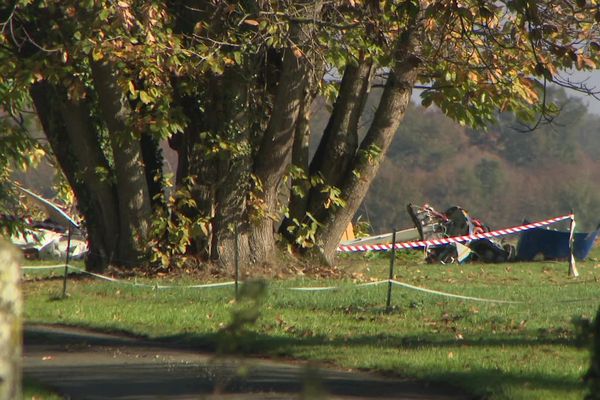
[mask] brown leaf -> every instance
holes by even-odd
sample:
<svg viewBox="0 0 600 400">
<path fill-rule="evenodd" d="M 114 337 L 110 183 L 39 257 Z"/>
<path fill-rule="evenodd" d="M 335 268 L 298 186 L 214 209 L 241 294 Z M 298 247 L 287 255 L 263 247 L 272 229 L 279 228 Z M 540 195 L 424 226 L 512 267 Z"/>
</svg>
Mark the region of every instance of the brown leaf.
<svg viewBox="0 0 600 400">
<path fill-rule="evenodd" d="M 300 58 L 303 57 L 304 54 L 303 53 L 296 45 L 293 45 L 292 50 L 293 53 L 296 58 Z M 329 202 L 329 199 L 328 200 Z"/>
</svg>

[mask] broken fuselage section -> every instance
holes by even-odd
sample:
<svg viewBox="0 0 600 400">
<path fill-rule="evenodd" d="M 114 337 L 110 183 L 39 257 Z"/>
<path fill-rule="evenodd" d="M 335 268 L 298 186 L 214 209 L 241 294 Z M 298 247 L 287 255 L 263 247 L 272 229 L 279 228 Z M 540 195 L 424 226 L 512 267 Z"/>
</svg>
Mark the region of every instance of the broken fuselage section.
<svg viewBox="0 0 600 400">
<path fill-rule="evenodd" d="M 420 206 L 409 204 L 407 210 L 419 234 L 419 240 L 426 241 L 451 237 L 479 234 L 492 231 L 489 227 L 470 215 L 464 208 L 453 206 L 443 212 L 437 211 L 427 204 Z M 483 238 L 468 241 L 463 244 L 459 243 L 453 243 L 443 246 L 425 247 L 426 261 L 432 263 L 450 263 L 457 262 L 462 263 L 470 260 L 474 261 L 498 263 L 515 260 L 515 247 L 511 244 L 495 238 Z"/>
</svg>

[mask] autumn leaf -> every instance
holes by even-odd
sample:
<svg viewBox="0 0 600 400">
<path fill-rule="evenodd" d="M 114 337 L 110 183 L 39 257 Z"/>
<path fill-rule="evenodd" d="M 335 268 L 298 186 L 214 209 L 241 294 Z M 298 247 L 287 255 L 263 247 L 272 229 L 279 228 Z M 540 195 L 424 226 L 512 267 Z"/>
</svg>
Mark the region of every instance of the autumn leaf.
<svg viewBox="0 0 600 400">
<path fill-rule="evenodd" d="M 139 97 L 140 99 L 144 104 L 148 104 L 152 102 L 153 100 L 153 98 L 145 91 L 141 90 L 140 92 L 139 90 Z"/>
<path fill-rule="evenodd" d="M 94 61 L 98 61 L 102 60 L 104 56 L 102 52 L 98 49 L 94 49 L 92 52 L 92 58 Z"/>
<path fill-rule="evenodd" d="M 298 46 L 294 45 L 292 47 L 292 51 L 295 57 L 297 58 L 301 58 L 305 55 L 303 53 Z"/>
</svg>

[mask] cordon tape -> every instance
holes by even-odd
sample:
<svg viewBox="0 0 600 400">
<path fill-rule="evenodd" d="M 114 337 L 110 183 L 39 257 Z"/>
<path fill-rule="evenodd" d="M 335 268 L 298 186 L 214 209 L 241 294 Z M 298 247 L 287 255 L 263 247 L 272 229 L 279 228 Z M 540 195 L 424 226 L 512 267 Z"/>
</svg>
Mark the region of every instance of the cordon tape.
<svg viewBox="0 0 600 400">
<path fill-rule="evenodd" d="M 488 239 L 493 237 L 504 236 L 521 232 L 531 229 L 547 226 L 561 221 L 574 218 L 573 214 L 562 216 L 541 221 L 497 230 L 493 231 L 467 235 L 421 241 L 412 241 L 395 243 L 395 249 L 407 249 L 416 248 L 437 246 L 470 241 L 481 239 Z M 352 252 L 375 251 L 387 251 L 392 249 L 393 243 L 387 244 L 355 245 L 344 245 L 337 248 L 337 252 Z"/>
</svg>

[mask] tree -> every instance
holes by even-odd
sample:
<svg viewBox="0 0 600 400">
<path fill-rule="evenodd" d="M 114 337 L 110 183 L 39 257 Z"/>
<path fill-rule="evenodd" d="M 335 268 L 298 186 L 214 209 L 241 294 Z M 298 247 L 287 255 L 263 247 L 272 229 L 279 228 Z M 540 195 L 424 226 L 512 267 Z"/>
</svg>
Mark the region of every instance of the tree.
<svg viewBox="0 0 600 400">
<path fill-rule="evenodd" d="M 0 341 L 0 366 L 0 399 L 17 399 L 22 397 L 21 380 L 22 352 L 22 298 L 20 284 L 20 272 L 18 255 L 13 247 L 0 240 L 0 260 L 4 267 L 0 275 L 0 321 L 3 334 Z"/>
<path fill-rule="evenodd" d="M 480 182 L 479 186 L 482 190 L 482 194 L 484 197 L 491 198 L 494 194 L 502 189 L 504 178 L 503 178 L 500 164 L 497 160 L 482 159 L 475 167 L 474 173 Z"/>
<path fill-rule="evenodd" d="M 577 1 L 386 1 L 235 1 L 213 2 L 173 1 L 18 1 L 0 10 L 2 24 L 0 48 L 1 75 L 12 77 L 0 83 L 12 94 L 1 105 L 8 110 L 12 98 L 30 99 L 40 116 L 44 129 L 76 194 L 90 233 L 90 243 L 102 259 L 136 259 L 149 227 L 150 200 L 147 171 L 155 164 L 146 159 L 140 145 L 141 137 L 168 138 L 180 157 L 176 185 L 190 195 L 181 211 L 169 210 L 171 221 L 189 221 L 190 229 L 178 237 L 177 252 L 190 252 L 231 266 L 237 230 L 243 262 L 265 262 L 274 255 L 277 229 L 299 253 L 307 250 L 332 263 L 339 239 L 361 203 L 408 108 L 413 87 L 423 87 L 423 105 L 435 104 L 446 114 L 463 124 L 481 126 L 495 119 L 497 109 L 514 111 L 531 120 L 552 110 L 543 95 L 546 81 L 575 86 L 561 78 L 559 71 L 565 68 L 595 68 L 598 30 L 596 6 Z M 311 106 L 318 92 L 331 98 L 331 114 L 313 160 L 307 156 L 310 132 Z M 371 87 L 380 86 L 383 92 L 362 138 L 359 127 Z M 151 230 L 167 237 L 181 223 L 169 224 L 162 218 Z M 85 157 L 78 141 L 84 141 L 91 154 Z"/>
<path fill-rule="evenodd" d="M 149 198 L 142 160 L 138 134 L 131 126 L 127 113 L 130 106 L 126 101 L 124 92 L 118 87 L 110 63 L 101 63 L 98 56 L 87 57 L 85 46 L 90 43 L 82 39 L 81 29 L 94 20 L 86 12 L 95 12 L 89 3 L 86 10 L 79 10 L 72 5 L 49 2 L 34 5 L 27 2 L 15 2 L 13 6 L 2 10 L 2 51 L 0 55 L 5 69 L 2 76 L 9 77 L 2 82 L 5 94 L 2 107 L 16 117 L 33 106 L 37 113 L 54 154 L 74 192 L 86 224 L 90 246 L 88 268 L 100 270 L 111 262 L 125 265 L 137 263 L 140 256 L 150 214 Z"/>
</svg>

